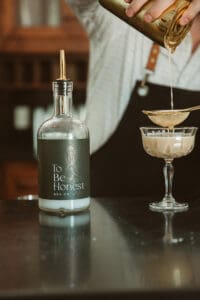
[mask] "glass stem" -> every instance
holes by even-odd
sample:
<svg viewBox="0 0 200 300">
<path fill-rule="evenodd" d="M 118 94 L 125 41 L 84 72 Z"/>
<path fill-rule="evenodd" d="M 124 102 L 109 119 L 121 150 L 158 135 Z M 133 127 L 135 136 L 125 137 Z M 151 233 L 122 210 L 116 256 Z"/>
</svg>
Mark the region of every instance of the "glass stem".
<svg viewBox="0 0 200 300">
<path fill-rule="evenodd" d="M 172 161 L 171 159 L 169 160 L 165 160 L 165 165 L 163 169 L 163 171 L 165 182 L 165 194 L 164 201 L 170 202 L 173 203 L 175 202 L 175 200 L 172 194 L 172 188 L 174 172 L 174 168 L 172 164 L 173 159 Z"/>
</svg>

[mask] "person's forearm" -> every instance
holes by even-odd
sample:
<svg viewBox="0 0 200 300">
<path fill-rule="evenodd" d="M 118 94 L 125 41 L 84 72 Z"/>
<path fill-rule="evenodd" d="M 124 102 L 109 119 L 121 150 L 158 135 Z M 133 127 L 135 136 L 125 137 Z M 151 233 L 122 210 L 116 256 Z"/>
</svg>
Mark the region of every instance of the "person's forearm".
<svg viewBox="0 0 200 300">
<path fill-rule="evenodd" d="M 146 13 L 144 17 L 144 21 L 151 22 L 157 18 L 164 10 L 175 2 L 175 0 L 155 0 L 150 8 Z M 195 18 L 200 12 L 200 0 L 192 0 L 190 6 L 189 4 L 189 8 L 185 11 L 183 15 L 180 19 L 180 25 L 185 25 L 187 24 Z M 127 3 L 129 3 L 129 5 L 126 11 L 127 15 L 131 17 L 149 0 L 123 0 Z"/>
</svg>

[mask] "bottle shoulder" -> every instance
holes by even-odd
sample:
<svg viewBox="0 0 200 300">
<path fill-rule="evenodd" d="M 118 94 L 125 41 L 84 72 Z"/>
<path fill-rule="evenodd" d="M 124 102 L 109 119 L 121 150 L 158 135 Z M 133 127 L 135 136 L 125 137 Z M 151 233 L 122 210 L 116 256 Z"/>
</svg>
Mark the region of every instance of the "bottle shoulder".
<svg viewBox="0 0 200 300">
<path fill-rule="evenodd" d="M 64 116 L 57 116 L 51 118 L 47 120 L 39 127 L 38 132 L 38 138 L 43 139 L 59 138 L 64 139 L 71 139 L 76 138 L 76 139 L 80 138 L 80 139 L 89 137 L 89 132 L 87 127 L 85 123 L 75 118 Z"/>
</svg>

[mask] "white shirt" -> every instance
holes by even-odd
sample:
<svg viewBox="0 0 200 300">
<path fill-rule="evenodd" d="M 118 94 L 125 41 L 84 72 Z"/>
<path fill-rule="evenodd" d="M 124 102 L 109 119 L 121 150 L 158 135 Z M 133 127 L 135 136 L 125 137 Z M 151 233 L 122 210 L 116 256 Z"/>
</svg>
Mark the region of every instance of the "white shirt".
<svg viewBox="0 0 200 300">
<path fill-rule="evenodd" d="M 84 26 L 90 39 L 90 53 L 87 96 L 86 109 L 86 121 L 90 131 L 91 145 L 91 152 L 94 152 L 107 141 L 114 131 L 119 123 L 128 104 L 129 98 L 137 80 L 141 80 L 144 75 L 144 70 L 149 54 L 153 42 L 99 5 L 98 1 L 92 0 L 67 0 L 67 2 L 72 8 L 79 19 Z M 191 37 L 189 33 L 187 36 L 172 56 L 173 84 L 176 87 L 196 91 L 200 91 L 200 46 L 193 55 L 191 54 L 192 46 Z M 166 86 L 170 86 L 169 63 L 169 59 L 167 50 L 161 47 L 155 73 L 149 77 L 149 82 L 155 83 Z M 176 109 L 176 99 L 174 99 L 174 106 Z M 170 100 L 170 88 L 169 90 L 169 102 Z"/>
</svg>

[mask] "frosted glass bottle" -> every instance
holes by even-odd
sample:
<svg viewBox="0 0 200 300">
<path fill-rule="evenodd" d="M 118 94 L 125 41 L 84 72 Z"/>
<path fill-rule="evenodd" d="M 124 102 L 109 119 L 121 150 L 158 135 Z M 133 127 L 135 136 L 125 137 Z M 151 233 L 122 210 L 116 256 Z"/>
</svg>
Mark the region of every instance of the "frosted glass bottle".
<svg viewBox="0 0 200 300">
<path fill-rule="evenodd" d="M 79 120 L 72 117 L 72 97 L 73 83 L 69 80 L 57 80 L 53 82 L 54 110 L 53 116 L 42 124 L 38 131 L 38 156 L 39 178 L 39 208 L 44 211 L 62 214 L 81 211 L 89 207 L 90 203 L 90 199 L 89 194 L 90 190 L 89 173 L 89 133 L 85 124 Z"/>
</svg>

